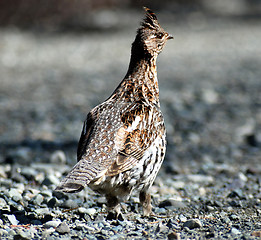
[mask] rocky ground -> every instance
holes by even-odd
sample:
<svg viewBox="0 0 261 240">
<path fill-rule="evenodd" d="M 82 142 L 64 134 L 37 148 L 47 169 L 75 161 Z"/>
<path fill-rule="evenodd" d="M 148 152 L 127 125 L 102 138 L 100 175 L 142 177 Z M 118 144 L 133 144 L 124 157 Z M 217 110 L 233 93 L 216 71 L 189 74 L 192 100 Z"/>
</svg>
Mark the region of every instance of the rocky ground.
<svg viewBox="0 0 261 240">
<path fill-rule="evenodd" d="M 151 190 L 153 198 L 153 209 L 154 215 L 149 218 L 142 217 L 137 197 L 133 196 L 130 201 L 122 205 L 123 209 L 122 217 L 117 220 L 106 219 L 106 211 L 104 198 L 87 189 L 77 194 L 69 195 L 53 193 L 54 188 L 75 162 L 75 156 L 77 143 L 85 116 L 92 107 L 106 99 L 124 76 L 128 65 L 130 48 L 140 16 L 125 28 L 114 31 L 78 33 L 37 33 L 12 29 L 1 29 L 0 40 L 0 188 L 0 239 L 166 239 L 257 239 L 261 237 L 261 58 L 261 21 L 257 19 L 223 19 L 192 15 L 184 21 L 162 18 L 162 25 L 176 38 L 168 44 L 158 59 L 158 72 L 162 110 L 165 116 L 168 135 L 168 150 L 164 164 Z"/>
</svg>

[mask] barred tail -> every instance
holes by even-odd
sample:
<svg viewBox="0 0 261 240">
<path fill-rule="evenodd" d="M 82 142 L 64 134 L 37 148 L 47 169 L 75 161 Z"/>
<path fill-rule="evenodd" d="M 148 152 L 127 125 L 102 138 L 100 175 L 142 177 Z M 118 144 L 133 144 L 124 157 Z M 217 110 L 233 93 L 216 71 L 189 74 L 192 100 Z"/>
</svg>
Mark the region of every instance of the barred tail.
<svg viewBox="0 0 261 240">
<path fill-rule="evenodd" d="M 88 185 L 90 181 L 91 181 L 96 177 L 97 173 L 96 171 L 95 171 L 86 164 L 86 161 L 82 160 L 77 163 L 74 167 L 55 189 L 54 191 L 70 193 L 80 192 L 84 187 Z"/>
</svg>

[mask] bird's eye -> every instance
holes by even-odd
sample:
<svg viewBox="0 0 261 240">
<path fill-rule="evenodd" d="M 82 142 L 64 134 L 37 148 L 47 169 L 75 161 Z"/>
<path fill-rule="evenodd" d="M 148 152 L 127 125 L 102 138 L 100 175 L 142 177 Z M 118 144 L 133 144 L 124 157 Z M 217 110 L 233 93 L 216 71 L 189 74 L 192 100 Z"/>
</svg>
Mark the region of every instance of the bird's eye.
<svg viewBox="0 0 261 240">
<path fill-rule="evenodd" d="M 161 39 L 162 37 L 163 39 L 164 34 L 163 33 L 159 33 L 158 32 L 157 37 Z"/>
</svg>

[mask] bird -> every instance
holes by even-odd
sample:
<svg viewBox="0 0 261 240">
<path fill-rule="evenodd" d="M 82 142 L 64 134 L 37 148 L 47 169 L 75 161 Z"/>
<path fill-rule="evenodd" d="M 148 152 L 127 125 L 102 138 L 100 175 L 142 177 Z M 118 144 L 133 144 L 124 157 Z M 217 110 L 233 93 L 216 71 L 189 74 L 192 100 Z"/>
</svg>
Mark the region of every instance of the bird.
<svg viewBox="0 0 261 240">
<path fill-rule="evenodd" d="M 59 192 L 72 193 L 78 192 L 88 186 L 94 191 L 105 196 L 107 201 L 107 211 L 117 217 L 121 212 L 121 203 L 128 201 L 133 192 L 139 193 L 139 198 L 143 211 L 143 216 L 150 216 L 152 212 L 151 196 L 149 190 L 155 179 L 164 159 L 166 148 L 166 130 L 162 113 L 160 107 L 156 60 L 168 40 L 173 39 L 173 37 L 161 27 L 154 12 L 145 6 L 145 17 L 142 21 L 139 27 L 134 41 L 132 44 L 129 67 L 125 76 L 108 99 L 95 107 L 88 113 L 84 123 L 77 150 L 77 163 L 68 174 L 54 190 Z"/>
</svg>

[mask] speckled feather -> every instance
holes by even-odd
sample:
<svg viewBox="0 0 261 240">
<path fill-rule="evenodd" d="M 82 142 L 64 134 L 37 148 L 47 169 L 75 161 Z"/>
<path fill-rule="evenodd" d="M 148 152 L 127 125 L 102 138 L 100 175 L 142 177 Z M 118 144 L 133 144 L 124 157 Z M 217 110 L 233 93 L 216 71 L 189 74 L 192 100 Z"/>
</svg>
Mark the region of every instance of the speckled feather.
<svg viewBox="0 0 261 240">
<path fill-rule="evenodd" d="M 146 192 L 153 182 L 158 172 L 164 158 L 166 145 L 164 120 L 160 108 L 158 83 L 156 65 L 156 60 L 167 40 L 173 38 L 161 28 L 154 13 L 150 10 L 146 8 L 146 17 L 138 30 L 136 38 L 132 46 L 132 53 L 129 68 L 125 77 L 113 93 L 107 100 L 90 111 L 84 124 L 80 140 L 78 145 L 77 158 L 78 162 L 56 189 L 57 191 L 72 192 L 77 192 L 87 186 L 100 193 L 106 195 L 109 208 L 115 210 L 119 202 L 127 200 L 134 189 L 140 192 L 140 199 L 144 209 L 145 215 L 149 215 L 151 211 L 150 195 Z"/>
</svg>

